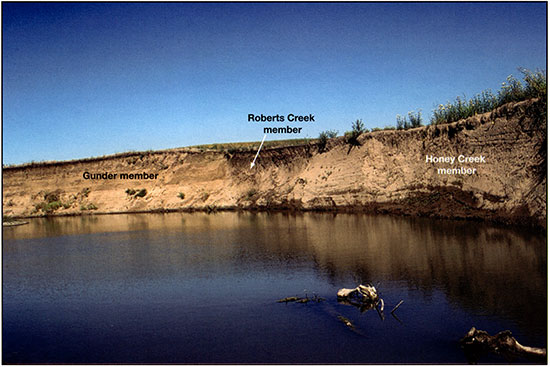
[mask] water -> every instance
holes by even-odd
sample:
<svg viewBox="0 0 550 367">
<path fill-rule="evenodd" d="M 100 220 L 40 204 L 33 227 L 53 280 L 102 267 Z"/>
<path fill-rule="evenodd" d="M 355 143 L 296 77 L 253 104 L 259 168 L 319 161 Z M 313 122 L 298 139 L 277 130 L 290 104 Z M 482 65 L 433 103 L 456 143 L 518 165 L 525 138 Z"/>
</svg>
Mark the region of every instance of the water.
<svg viewBox="0 0 550 367">
<path fill-rule="evenodd" d="M 473 326 L 493 334 L 508 329 L 523 345 L 547 347 L 547 282 L 546 235 L 472 222 L 341 214 L 191 213 L 96 216 L 31 220 L 29 225 L 3 229 L 3 363 L 14 363 L 335 363 L 468 363 L 457 341 Z M 337 289 L 373 282 L 386 303 L 384 321 L 374 309 L 362 313 L 354 307 L 337 303 Z M 304 304 L 275 302 L 282 297 L 307 295 L 327 298 L 325 302 Z M 353 331 L 337 319 L 341 314 L 357 325 Z M 498 356 L 486 356 L 480 362 L 507 363 Z M 393 317 L 389 312 L 400 300 L 404 301 Z"/>
</svg>

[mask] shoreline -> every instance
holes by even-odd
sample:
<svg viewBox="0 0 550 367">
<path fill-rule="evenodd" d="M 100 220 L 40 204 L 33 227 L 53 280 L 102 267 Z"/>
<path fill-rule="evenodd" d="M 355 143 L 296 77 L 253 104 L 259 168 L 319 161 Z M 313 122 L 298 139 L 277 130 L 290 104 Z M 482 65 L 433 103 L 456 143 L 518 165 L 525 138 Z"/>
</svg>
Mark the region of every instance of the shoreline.
<svg viewBox="0 0 550 367">
<path fill-rule="evenodd" d="M 403 218 L 428 219 L 471 222 L 473 224 L 479 223 L 500 226 L 510 226 L 522 230 L 527 230 L 531 229 L 537 231 L 545 232 L 547 227 L 539 225 L 536 221 L 527 219 L 524 223 L 510 220 L 504 220 L 498 217 L 468 216 L 447 216 L 431 214 L 429 215 L 416 215 L 383 209 L 381 210 L 352 207 L 332 208 L 290 208 L 286 207 L 276 208 L 254 207 L 218 207 L 214 208 L 202 207 L 195 207 L 197 208 L 156 209 L 129 211 L 121 211 L 103 212 L 99 211 L 75 213 L 59 213 L 44 215 L 34 215 L 14 217 L 16 224 L 5 224 L 10 222 L 3 222 L 5 227 L 13 227 L 29 223 L 22 220 L 26 219 L 56 218 L 69 217 L 86 217 L 116 215 L 127 214 L 159 214 L 182 213 L 198 213 L 215 214 L 219 212 L 250 213 L 276 213 L 299 214 L 313 213 L 328 214 L 377 215 L 382 215 Z"/>
</svg>

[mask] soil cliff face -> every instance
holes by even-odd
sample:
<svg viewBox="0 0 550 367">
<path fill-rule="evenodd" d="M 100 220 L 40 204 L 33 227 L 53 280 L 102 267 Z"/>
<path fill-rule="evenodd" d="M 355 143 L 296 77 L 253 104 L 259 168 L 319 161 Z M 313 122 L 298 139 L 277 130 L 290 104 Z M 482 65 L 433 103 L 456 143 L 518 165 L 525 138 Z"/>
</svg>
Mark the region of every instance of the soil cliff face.
<svg viewBox="0 0 550 367">
<path fill-rule="evenodd" d="M 181 149 L 153 152 L 122 154 L 103 158 L 5 168 L 3 172 L 3 215 L 25 216 L 178 210 L 253 209 L 346 210 L 457 218 L 476 218 L 546 227 L 546 119 L 541 112 L 542 101 L 531 100 L 503 106 L 494 111 L 449 124 L 425 127 L 402 131 L 389 130 L 366 133 L 359 137 L 360 146 L 350 146 L 341 138 L 331 139 L 323 151 L 315 144 L 262 150 L 253 169 L 249 166 L 256 152 L 224 152 Z M 118 174 L 114 179 L 84 179 L 84 172 Z M 121 174 L 139 174 L 158 175 L 151 180 L 138 177 L 120 178 Z"/>
</svg>

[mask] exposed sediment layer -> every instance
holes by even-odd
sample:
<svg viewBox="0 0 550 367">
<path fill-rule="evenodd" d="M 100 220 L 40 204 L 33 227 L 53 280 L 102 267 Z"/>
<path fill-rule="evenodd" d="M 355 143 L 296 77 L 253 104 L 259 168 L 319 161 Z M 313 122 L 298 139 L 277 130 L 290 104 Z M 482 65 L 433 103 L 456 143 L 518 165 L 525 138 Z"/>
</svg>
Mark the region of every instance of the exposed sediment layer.
<svg viewBox="0 0 550 367">
<path fill-rule="evenodd" d="M 177 210 L 252 209 L 342 210 L 457 218 L 486 219 L 500 222 L 546 227 L 546 120 L 541 101 L 531 100 L 502 106 L 494 111 L 449 124 L 430 126 L 402 131 L 389 130 L 366 133 L 359 137 L 360 146 L 351 147 L 341 138 L 331 139 L 322 152 L 316 144 L 262 150 L 253 169 L 249 166 L 256 152 L 225 152 L 178 149 L 155 152 L 131 153 L 101 158 L 3 168 L 3 214 L 21 217 L 47 214 L 54 215 Z M 116 178 L 84 179 L 84 172 L 118 174 Z M 121 174 L 144 174 L 157 176 L 147 179 L 136 177 L 121 179 Z M 470 157 L 473 162 L 458 162 L 461 157 Z M 135 195 L 143 187 L 147 191 L 144 196 Z M 443 159 L 436 164 L 430 157 Z M 127 194 L 127 189 L 137 190 L 134 194 Z"/>
</svg>

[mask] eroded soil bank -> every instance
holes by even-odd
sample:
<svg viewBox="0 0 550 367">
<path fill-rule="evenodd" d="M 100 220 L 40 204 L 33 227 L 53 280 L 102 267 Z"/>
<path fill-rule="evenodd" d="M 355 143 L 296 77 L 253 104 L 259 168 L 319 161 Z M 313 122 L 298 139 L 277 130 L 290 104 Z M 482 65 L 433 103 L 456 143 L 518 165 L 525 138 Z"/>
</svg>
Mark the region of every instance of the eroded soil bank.
<svg viewBox="0 0 550 367">
<path fill-rule="evenodd" d="M 229 152 L 177 149 L 154 152 L 131 153 L 67 162 L 34 164 L 3 168 L 3 214 L 18 217 L 152 211 L 247 209 L 339 210 L 489 220 L 546 228 L 546 123 L 541 101 L 531 100 L 502 106 L 494 111 L 449 124 L 423 127 L 404 131 L 389 130 L 366 133 L 359 137 L 360 146 L 350 146 L 341 138 L 330 139 L 324 150 L 315 144 L 262 150 L 254 168 L 249 168 L 256 152 Z M 85 172 L 92 174 L 116 174 L 115 178 L 86 179 Z M 157 178 L 131 177 L 145 173 Z"/>
</svg>

